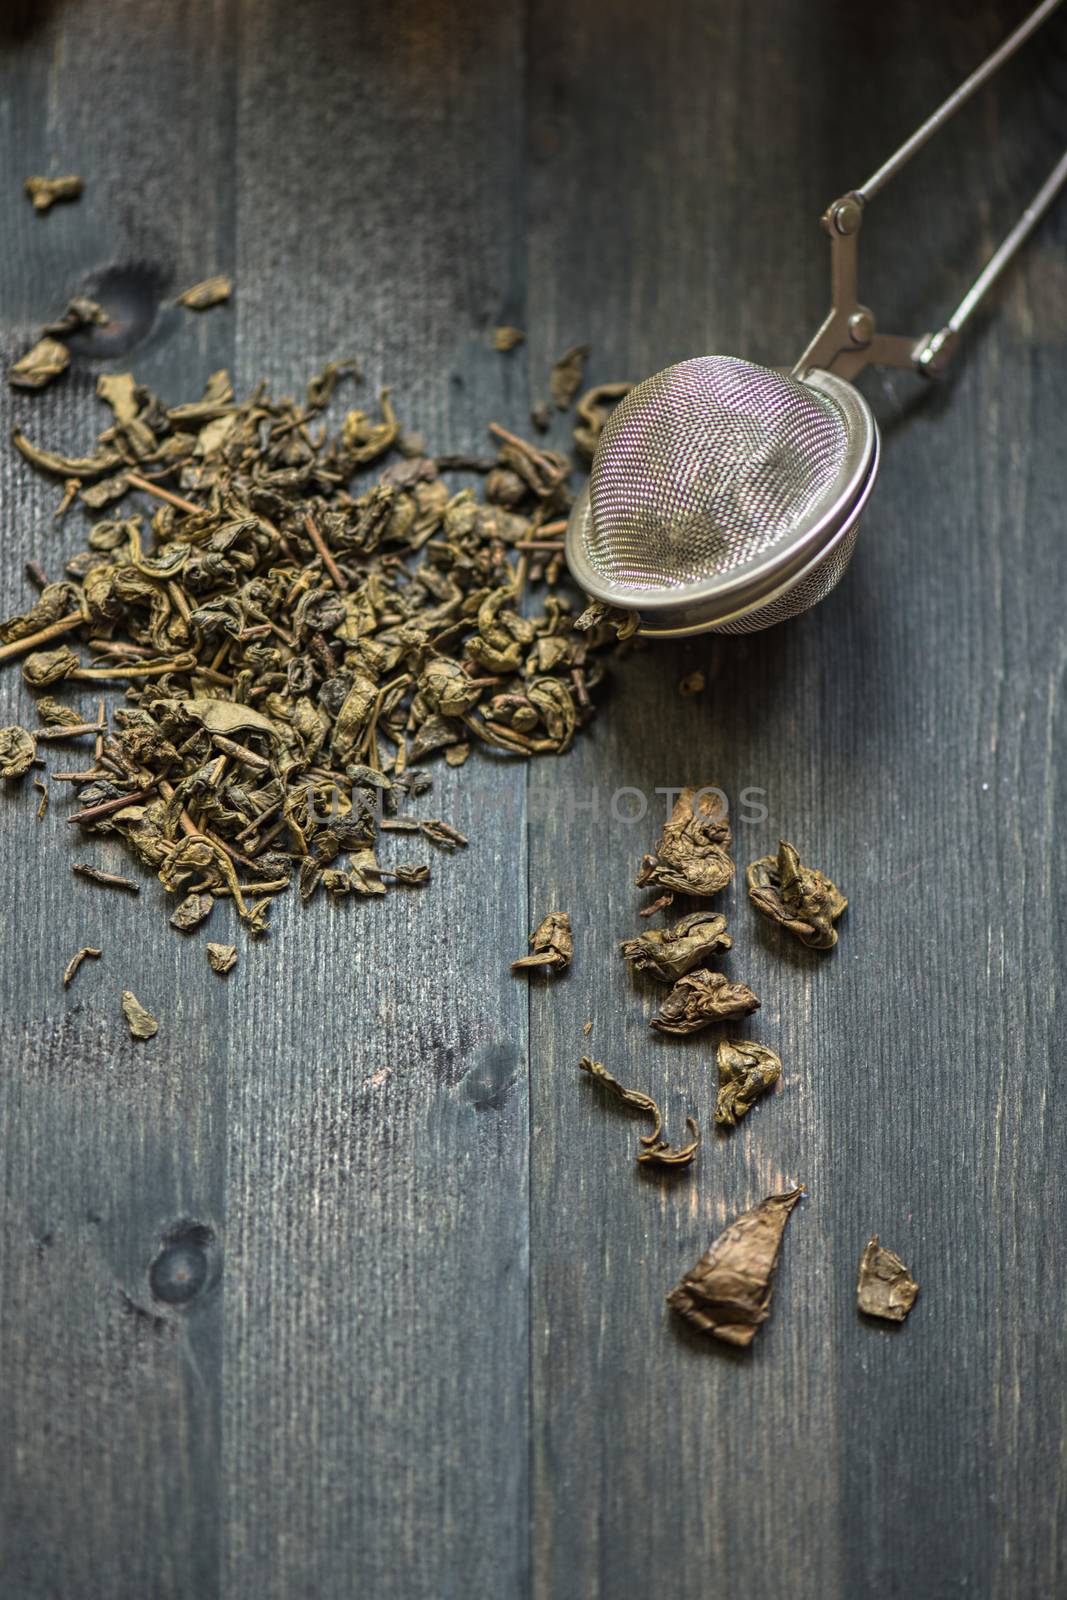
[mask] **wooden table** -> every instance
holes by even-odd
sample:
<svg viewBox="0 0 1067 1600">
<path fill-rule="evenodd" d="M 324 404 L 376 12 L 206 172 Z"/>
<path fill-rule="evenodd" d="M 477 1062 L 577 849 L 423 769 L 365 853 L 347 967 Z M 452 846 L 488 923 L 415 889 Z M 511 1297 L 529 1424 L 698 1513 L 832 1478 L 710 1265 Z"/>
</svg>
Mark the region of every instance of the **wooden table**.
<svg viewBox="0 0 1067 1600">
<path fill-rule="evenodd" d="M 967 338 L 953 382 L 931 393 L 900 373 L 863 379 L 885 432 L 884 468 L 849 577 L 821 609 L 769 634 L 655 647 L 623 664 L 592 730 L 566 758 L 439 771 L 432 807 L 473 837 L 425 894 L 339 908 L 286 902 L 225 984 L 207 972 L 201 939 L 175 935 L 154 879 L 136 902 L 69 877 L 70 860 L 123 861 L 117 845 L 71 837 L 58 802 L 38 825 L 32 789 L 3 794 L 1 1369 L 3 1588 L 10 1600 L 350 1600 L 618 1600 L 633 1595 L 1032 1599 L 1063 1592 L 1066 1476 L 1060 943 L 1064 933 L 1064 441 L 1067 205 L 1060 205 Z M 816 219 L 828 199 L 861 180 L 1022 15 L 1025 4 L 742 4 L 740 0 L 343 4 L 335 0 L 60 0 L 5 8 L 0 106 L 2 339 L 5 362 L 80 288 L 98 292 L 124 329 L 41 397 L 5 392 L 6 415 L 46 442 L 87 446 L 101 425 L 96 373 L 130 368 L 172 402 L 192 396 L 216 367 L 293 392 L 327 357 L 357 355 L 438 450 L 482 450 L 490 417 L 522 429 L 558 351 L 589 339 L 591 381 L 635 377 L 704 350 L 788 363 L 826 308 L 829 255 Z M 714 1042 L 658 1043 L 646 1027 L 652 996 L 627 978 L 614 945 L 638 925 L 634 865 L 657 833 L 665 786 L 716 781 L 734 798 L 740 862 L 793 837 L 851 896 L 840 947 L 827 959 L 784 940 L 732 891 L 733 973 L 763 996 L 752 1034 L 781 1049 L 784 1087 L 726 1141 L 710 1130 Z M 1067 17 L 1011 66 L 870 209 L 863 245 L 862 289 L 888 329 L 937 326 L 1065 142 Z M 809 1185 L 786 1239 L 771 1322 L 745 1357 L 672 1326 L 663 1294 L 728 1218 L 788 1180 Z M 28 605 L 27 557 L 57 576 L 84 536 L 82 511 L 53 522 L 56 493 L 8 449 L 0 456 L 5 611 Z M 675 1136 L 692 1108 L 706 1129 L 699 1165 L 673 1182 L 646 1182 L 631 1161 L 636 1132 L 575 1071 L 583 1049 L 662 1099 Z M 852 1292 L 861 1246 L 875 1230 L 914 1268 L 923 1295 L 902 1332 L 860 1321 Z M 578 951 L 569 977 L 526 985 L 507 971 L 534 921 L 569 908 Z M 170 1240 L 205 1281 L 183 1307 L 153 1296 L 148 1267 Z M 83 173 L 85 197 L 39 218 L 19 191 L 28 172 Z M 216 269 L 234 273 L 233 305 L 197 318 L 168 304 L 175 292 Z M 132 1044 L 118 1010 L 126 986 L 161 1016 L 157 1040 Z M 4 720 L 32 720 L 29 694 L 14 670 L 0 677 Z M 105 949 L 65 993 L 60 972 L 83 942 Z M 527 328 L 527 345 L 501 357 L 489 341 L 501 321 Z M 766 821 L 741 822 L 743 789 L 762 789 Z M 677 681 L 698 668 L 708 688 L 685 701 Z"/>
</svg>

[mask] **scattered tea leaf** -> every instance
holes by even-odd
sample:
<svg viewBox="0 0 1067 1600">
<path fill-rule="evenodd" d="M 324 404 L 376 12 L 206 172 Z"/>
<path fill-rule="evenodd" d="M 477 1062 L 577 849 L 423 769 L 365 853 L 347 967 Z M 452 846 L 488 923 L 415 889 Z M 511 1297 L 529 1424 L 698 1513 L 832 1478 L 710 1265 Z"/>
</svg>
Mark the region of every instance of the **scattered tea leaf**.
<svg viewBox="0 0 1067 1600">
<path fill-rule="evenodd" d="M 768 1319 L 773 1289 L 773 1279 L 785 1226 L 792 1211 L 804 1191 L 802 1186 L 782 1194 L 772 1195 L 733 1221 L 716 1239 L 699 1262 L 667 1296 L 669 1306 L 697 1328 L 725 1342 L 742 1347 L 749 1347 L 759 1327 Z"/>
<path fill-rule="evenodd" d="M 39 822 L 43 820 L 47 812 L 50 798 L 47 786 L 42 780 L 36 777 L 33 781 L 34 787 L 38 790 L 41 796 L 36 813 L 36 820 Z"/>
<path fill-rule="evenodd" d="M 177 296 L 175 303 L 192 310 L 201 311 L 228 301 L 232 291 L 231 279 L 227 275 L 219 274 L 208 278 L 192 286 Z"/>
<path fill-rule="evenodd" d="M 588 1037 L 593 1028 L 593 1020 L 588 1020 L 583 1024 L 582 1031 L 584 1036 Z"/>
<path fill-rule="evenodd" d="M 183 932 L 192 931 L 201 924 L 212 912 L 215 902 L 214 897 L 207 893 L 192 893 L 183 898 L 172 914 L 169 920 L 171 926 Z"/>
<path fill-rule="evenodd" d="M 228 973 L 235 966 L 237 959 L 237 951 L 236 946 L 212 942 L 208 942 L 206 947 L 208 960 L 214 972 L 221 975 Z"/>
<path fill-rule="evenodd" d="M 691 697 L 702 693 L 706 685 L 705 675 L 700 671 L 695 671 L 686 675 L 679 681 L 678 692 L 683 697 Z"/>
<path fill-rule="evenodd" d="M 63 987 L 68 987 L 82 963 L 88 958 L 99 959 L 102 953 L 101 948 L 85 946 L 78 950 L 72 957 L 65 968 L 63 976 Z"/>
<path fill-rule="evenodd" d="M 731 949 L 733 941 L 726 931 L 726 919 L 723 915 L 702 911 L 682 918 L 671 927 L 649 930 L 620 944 L 620 953 L 635 970 L 645 972 L 663 982 L 673 983 L 690 971 L 716 956 Z"/>
<path fill-rule="evenodd" d="M 501 353 L 508 353 L 519 345 L 524 342 L 526 336 L 522 329 L 515 327 L 503 325 L 495 327 L 493 335 L 493 345 L 495 350 Z"/>
<path fill-rule="evenodd" d="M 587 1073 L 599 1086 L 607 1090 L 624 1105 L 652 1118 L 654 1124 L 651 1134 L 641 1135 L 641 1143 L 650 1147 L 656 1145 L 659 1141 L 662 1124 L 661 1114 L 655 1101 L 643 1092 L 626 1088 L 610 1073 L 602 1063 L 593 1060 L 586 1055 L 579 1060 L 579 1069 Z"/>
<path fill-rule="evenodd" d="M 107 313 L 101 305 L 88 297 L 78 296 L 68 301 L 67 307 L 61 317 L 42 327 L 42 334 L 62 339 L 95 326 L 106 326 L 110 320 Z"/>
<path fill-rule="evenodd" d="M 135 881 L 95 868 L 88 864 L 80 863 L 72 865 L 72 872 L 91 881 L 105 886 L 117 888 L 132 894 L 140 894 L 140 885 Z"/>
<path fill-rule="evenodd" d="M 570 347 L 554 362 L 549 379 L 549 387 L 552 399 L 559 410 L 566 411 L 580 388 L 585 363 L 591 348 L 587 343 Z"/>
<path fill-rule="evenodd" d="M 682 1036 L 697 1032 L 714 1022 L 738 1018 L 755 1011 L 761 1002 L 745 984 L 730 982 L 722 973 L 704 969 L 689 972 L 679 980 L 662 1002 L 659 1010 L 649 1023 L 652 1028 L 664 1034 Z"/>
<path fill-rule="evenodd" d="M 28 351 L 8 368 L 8 381 L 12 386 L 37 390 L 43 387 L 67 370 L 70 359 L 69 352 L 66 346 L 54 338 L 46 337 L 41 339 Z"/>
<path fill-rule="evenodd" d="M 874 1235 L 866 1246 L 860 1263 L 857 1287 L 857 1302 L 859 1310 L 868 1315 L 896 1322 L 903 1322 L 912 1308 L 919 1292 L 919 1286 L 897 1255 L 889 1249 L 880 1246 L 878 1235 Z"/>
<path fill-rule="evenodd" d="M 756 1100 L 779 1081 L 781 1074 L 781 1060 L 774 1051 L 754 1041 L 724 1041 L 718 1044 L 717 1061 L 719 1081 L 715 1117 L 717 1125 L 733 1127 L 752 1107 Z"/>
<path fill-rule="evenodd" d="M 735 868 L 729 853 L 732 837 L 722 792 L 712 785 L 705 785 L 700 788 L 686 786 L 680 793 L 654 853 L 643 858 L 636 882 L 638 886 L 654 886 L 700 897 L 711 897 L 730 884 Z"/>
<path fill-rule="evenodd" d="M 132 1037 L 136 1040 L 146 1040 L 154 1036 L 158 1031 L 158 1021 L 137 999 L 131 991 L 123 991 L 121 1005 Z"/>
<path fill-rule="evenodd" d="M 0 778 L 11 779 L 22 777 L 32 766 L 36 758 L 36 741 L 33 734 L 17 725 L 0 728 Z"/>
<path fill-rule="evenodd" d="M 31 176 L 25 180 L 25 189 L 32 202 L 34 209 L 41 214 L 48 211 L 54 203 L 61 201 L 71 201 L 77 199 L 83 191 L 83 181 L 80 176 L 69 175 L 53 178 L 38 176 Z"/>
<path fill-rule="evenodd" d="M 662 910 L 669 908 L 673 903 L 675 897 L 673 892 L 667 892 L 658 897 L 648 905 L 640 909 L 638 913 L 642 918 L 647 918 Z"/>
<path fill-rule="evenodd" d="M 577 451 L 588 460 L 592 459 L 604 426 L 614 407 L 633 387 L 632 383 L 622 382 L 601 385 L 587 390 L 578 401 L 576 407 L 577 421 L 573 431 L 573 438 Z"/>
<path fill-rule="evenodd" d="M 590 632 L 605 624 L 613 629 L 619 642 L 623 642 L 635 634 L 640 625 L 640 614 L 636 611 L 624 611 L 599 601 L 592 601 L 582 612 L 573 624 L 577 632 Z"/>
<path fill-rule="evenodd" d="M 568 914 L 554 912 L 547 915 L 530 936 L 531 954 L 518 959 L 511 964 L 511 970 L 515 972 L 537 968 L 548 968 L 559 973 L 569 966 L 573 952 L 573 938 Z"/>
<path fill-rule="evenodd" d="M 783 926 L 811 948 L 828 949 L 836 945 L 839 935 L 833 924 L 847 907 L 848 901 L 831 880 L 819 871 L 802 865 L 794 845 L 782 839 L 777 856 L 766 856 L 751 863 L 746 874 L 749 897 L 753 905 L 767 917 Z"/>
<path fill-rule="evenodd" d="M 690 1165 L 694 1160 L 701 1141 L 699 1126 L 692 1116 L 687 1116 L 686 1123 L 691 1136 L 689 1144 L 679 1147 L 674 1147 L 665 1140 L 659 1139 L 638 1154 L 637 1158 L 638 1164 L 652 1164 L 667 1167 L 677 1167 Z"/>
</svg>

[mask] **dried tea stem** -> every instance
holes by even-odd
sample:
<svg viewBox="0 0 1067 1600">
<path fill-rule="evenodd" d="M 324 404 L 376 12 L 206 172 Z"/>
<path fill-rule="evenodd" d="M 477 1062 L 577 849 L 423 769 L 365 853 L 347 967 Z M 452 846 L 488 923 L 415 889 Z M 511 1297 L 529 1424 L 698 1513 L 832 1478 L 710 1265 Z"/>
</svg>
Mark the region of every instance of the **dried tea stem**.
<svg viewBox="0 0 1067 1600">
<path fill-rule="evenodd" d="M 91 881 L 101 885 L 120 889 L 132 894 L 140 894 L 140 885 L 135 881 L 95 868 L 88 864 L 80 863 L 72 865 L 72 872 Z"/>
<path fill-rule="evenodd" d="M 69 985 L 82 963 L 88 958 L 99 959 L 102 953 L 101 948 L 85 946 L 78 950 L 67 964 L 63 974 L 63 984 L 66 989 Z"/>
</svg>

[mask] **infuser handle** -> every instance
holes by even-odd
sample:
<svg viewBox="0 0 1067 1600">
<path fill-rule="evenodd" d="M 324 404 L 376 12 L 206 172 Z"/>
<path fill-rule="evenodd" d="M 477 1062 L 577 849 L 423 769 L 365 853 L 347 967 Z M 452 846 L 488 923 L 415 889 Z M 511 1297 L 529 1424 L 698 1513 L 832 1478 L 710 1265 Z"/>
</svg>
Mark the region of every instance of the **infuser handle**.
<svg viewBox="0 0 1067 1600">
<path fill-rule="evenodd" d="M 940 331 L 916 338 L 878 333 L 874 313 L 858 300 L 858 237 L 865 205 L 1034 32 L 1063 1 L 1044 0 L 926 120 L 860 188 L 846 193 L 828 207 L 821 220 L 831 239 L 831 310 L 792 370 L 797 377 L 817 367 L 851 380 L 869 363 L 911 369 L 932 377 L 943 371 L 954 350 L 961 327 L 1039 221 L 1067 180 L 1066 152 Z"/>
</svg>

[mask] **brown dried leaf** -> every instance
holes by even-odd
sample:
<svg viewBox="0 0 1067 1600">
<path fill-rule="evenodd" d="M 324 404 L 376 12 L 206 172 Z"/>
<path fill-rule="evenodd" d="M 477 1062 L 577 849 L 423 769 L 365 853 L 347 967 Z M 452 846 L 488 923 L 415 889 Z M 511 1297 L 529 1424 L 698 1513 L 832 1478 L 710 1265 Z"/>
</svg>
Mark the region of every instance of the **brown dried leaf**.
<svg viewBox="0 0 1067 1600">
<path fill-rule="evenodd" d="M 212 942 L 208 942 L 206 946 L 208 961 L 214 972 L 221 975 L 228 973 L 235 966 L 237 959 L 237 951 L 236 946 Z"/>
<path fill-rule="evenodd" d="M 579 1060 L 579 1069 L 587 1073 L 599 1086 L 607 1090 L 624 1105 L 643 1114 L 652 1117 L 654 1125 L 650 1134 L 641 1136 L 641 1142 L 650 1147 L 658 1144 L 662 1123 L 661 1114 L 655 1100 L 642 1092 L 624 1087 L 606 1068 L 602 1063 L 593 1060 L 586 1055 Z"/>
<path fill-rule="evenodd" d="M 699 1126 L 692 1116 L 687 1116 L 686 1122 L 691 1136 L 690 1143 L 680 1147 L 674 1147 L 661 1138 L 637 1155 L 638 1164 L 650 1164 L 668 1167 L 689 1166 L 694 1160 L 701 1141 Z"/>
<path fill-rule="evenodd" d="M 559 973 L 569 966 L 573 953 L 573 938 L 568 914 L 554 912 L 547 915 L 530 936 L 532 953 L 518 959 L 511 964 L 511 970 L 515 972 L 537 968 L 547 968 Z"/>
<path fill-rule="evenodd" d="M 131 1036 L 136 1040 L 146 1040 L 154 1036 L 158 1031 L 158 1021 L 137 999 L 133 993 L 127 990 L 122 993 L 122 1009 L 130 1030 Z"/>
<path fill-rule="evenodd" d="M 696 1327 L 733 1346 L 747 1347 L 769 1315 L 773 1289 L 773 1279 L 786 1222 L 805 1189 L 801 1187 L 768 1198 L 739 1217 L 722 1232 L 692 1270 L 687 1273 L 667 1297 L 670 1307 Z"/>
<path fill-rule="evenodd" d="M 919 1293 L 919 1286 L 895 1252 L 880 1246 L 878 1235 L 874 1235 L 866 1246 L 860 1263 L 857 1287 L 857 1302 L 859 1310 L 868 1315 L 900 1323 L 906 1319 Z"/>
</svg>

